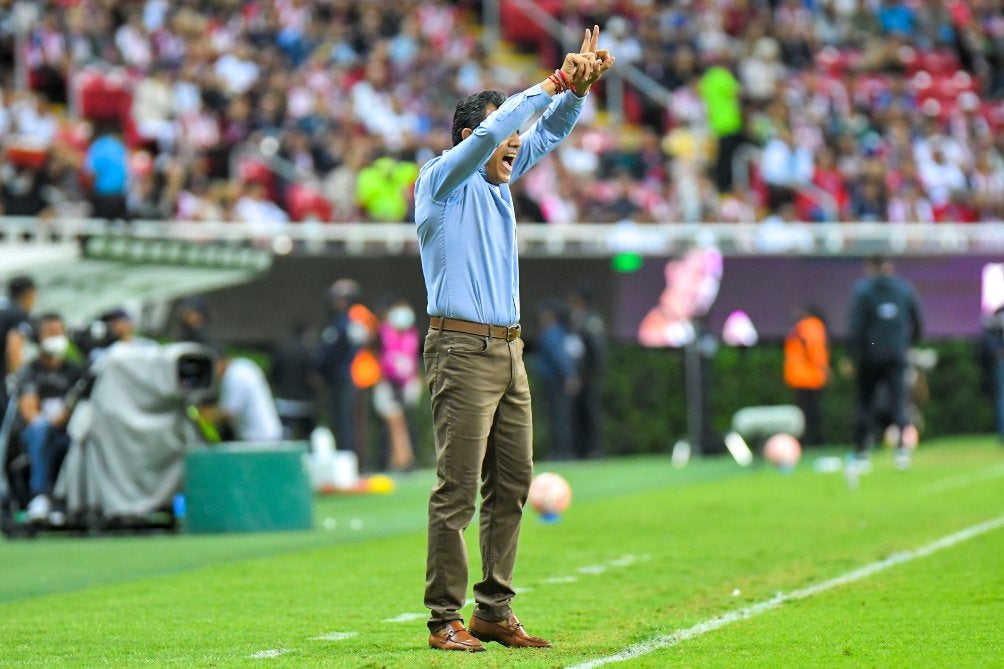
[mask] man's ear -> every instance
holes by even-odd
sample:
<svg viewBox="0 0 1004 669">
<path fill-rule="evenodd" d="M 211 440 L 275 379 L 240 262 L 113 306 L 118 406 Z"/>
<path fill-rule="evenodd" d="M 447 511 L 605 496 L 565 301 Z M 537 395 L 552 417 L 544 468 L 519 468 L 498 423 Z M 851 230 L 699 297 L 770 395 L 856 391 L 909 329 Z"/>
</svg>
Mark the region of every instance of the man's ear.
<svg viewBox="0 0 1004 669">
<path fill-rule="evenodd" d="M 470 136 L 472 134 L 473 130 L 470 128 L 463 128 L 461 134 L 462 140 L 464 140 Z"/>
</svg>

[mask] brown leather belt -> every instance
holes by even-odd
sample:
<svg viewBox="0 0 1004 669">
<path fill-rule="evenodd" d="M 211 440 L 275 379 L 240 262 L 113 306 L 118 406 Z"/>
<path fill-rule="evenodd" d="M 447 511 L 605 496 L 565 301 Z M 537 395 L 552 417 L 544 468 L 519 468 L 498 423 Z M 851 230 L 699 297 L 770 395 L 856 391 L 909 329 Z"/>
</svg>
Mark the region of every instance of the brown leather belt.
<svg viewBox="0 0 1004 669">
<path fill-rule="evenodd" d="M 430 318 L 430 328 L 435 330 L 457 332 L 485 337 L 498 338 L 510 342 L 520 337 L 521 325 L 504 326 L 484 324 L 471 321 L 435 316 Z"/>
</svg>

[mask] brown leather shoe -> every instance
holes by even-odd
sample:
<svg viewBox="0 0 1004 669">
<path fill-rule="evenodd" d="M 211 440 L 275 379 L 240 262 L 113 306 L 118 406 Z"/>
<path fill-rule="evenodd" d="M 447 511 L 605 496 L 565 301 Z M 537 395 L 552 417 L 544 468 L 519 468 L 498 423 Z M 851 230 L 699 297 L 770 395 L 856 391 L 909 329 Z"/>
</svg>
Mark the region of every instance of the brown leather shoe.
<svg viewBox="0 0 1004 669">
<path fill-rule="evenodd" d="M 461 620 L 451 621 L 447 626 L 431 634 L 429 638 L 429 646 L 434 649 L 473 652 L 480 652 L 486 650 L 480 641 L 469 634 Z"/>
<path fill-rule="evenodd" d="M 532 636 L 527 633 L 514 614 L 504 621 L 496 622 L 485 621 L 473 615 L 469 627 L 469 631 L 472 636 L 483 641 L 495 641 L 507 647 L 520 647 L 549 648 L 552 644 L 544 639 Z"/>
</svg>

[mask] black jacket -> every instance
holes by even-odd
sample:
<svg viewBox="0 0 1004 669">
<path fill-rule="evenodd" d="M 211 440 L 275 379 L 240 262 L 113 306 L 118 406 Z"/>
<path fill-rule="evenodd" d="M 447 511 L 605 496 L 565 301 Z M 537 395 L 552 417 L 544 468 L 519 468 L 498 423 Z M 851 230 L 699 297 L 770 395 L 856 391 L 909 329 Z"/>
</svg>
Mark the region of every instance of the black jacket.
<svg viewBox="0 0 1004 669">
<path fill-rule="evenodd" d="M 850 318 L 850 353 L 855 363 L 880 362 L 905 362 L 909 347 L 919 342 L 923 326 L 921 310 L 918 298 L 911 284 L 900 277 L 881 275 L 860 280 L 854 287 Z"/>
</svg>

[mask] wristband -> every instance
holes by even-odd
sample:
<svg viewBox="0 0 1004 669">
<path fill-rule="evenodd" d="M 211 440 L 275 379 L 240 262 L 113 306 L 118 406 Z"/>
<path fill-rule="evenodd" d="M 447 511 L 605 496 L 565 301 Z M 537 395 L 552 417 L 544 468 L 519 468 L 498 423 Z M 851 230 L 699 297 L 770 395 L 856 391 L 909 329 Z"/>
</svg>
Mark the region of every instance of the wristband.
<svg viewBox="0 0 1004 669">
<path fill-rule="evenodd" d="M 568 90 L 572 89 L 572 85 L 567 76 L 560 68 L 555 71 L 560 78 L 564 85 L 564 89 Z"/>
<path fill-rule="evenodd" d="M 548 80 L 549 80 L 554 84 L 556 89 L 556 93 L 561 93 L 568 89 L 567 88 L 563 81 L 555 74 L 553 73 L 548 76 Z"/>
</svg>

